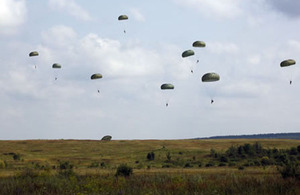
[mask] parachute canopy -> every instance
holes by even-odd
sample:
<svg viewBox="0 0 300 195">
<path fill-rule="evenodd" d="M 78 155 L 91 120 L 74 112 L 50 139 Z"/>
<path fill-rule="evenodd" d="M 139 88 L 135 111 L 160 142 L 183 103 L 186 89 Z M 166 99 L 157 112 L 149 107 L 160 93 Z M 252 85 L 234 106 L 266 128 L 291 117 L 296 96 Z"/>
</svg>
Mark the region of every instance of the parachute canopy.
<svg viewBox="0 0 300 195">
<path fill-rule="evenodd" d="M 193 50 L 187 50 L 183 52 L 182 55 L 183 59 L 185 57 L 191 56 L 195 54 Z"/>
<path fill-rule="evenodd" d="M 193 43 L 193 47 L 205 47 L 206 46 L 205 42 L 201 41 L 196 41 Z"/>
<path fill-rule="evenodd" d="M 283 67 L 294 65 L 296 64 L 296 61 L 292 59 L 287 59 L 289 60 L 285 60 L 280 63 L 280 66 Z"/>
<path fill-rule="evenodd" d="M 57 63 L 54 63 L 52 66 L 52 68 L 55 68 L 60 69 L 61 67 L 61 65 Z"/>
<path fill-rule="evenodd" d="M 163 90 L 170 89 L 174 89 L 174 85 L 167 83 L 163 84 L 161 86 L 162 91 Z"/>
<path fill-rule="evenodd" d="M 102 74 L 98 73 L 94 74 L 91 76 L 91 78 L 92 80 L 97 79 L 98 79 L 102 78 Z"/>
<path fill-rule="evenodd" d="M 107 135 L 105 136 L 100 140 L 105 141 L 111 141 L 112 137 L 113 136 Z"/>
<path fill-rule="evenodd" d="M 128 16 L 126 15 L 120 15 L 118 18 L 118 20 L 127 20 L 128 18 Z"/>
<path fill-rule="evenodd" d="M 40 54 L 36 51 L 33 51 L 29 53 L 29 57 L 38 56 Z"/>
<path fill-rule="evenodd" d="M 214 72 L 210 73 L 207 73 L 202 76 L 202 82 L 214 82 L 220 80 L 220 76 L 216 73 L 212 73 Z"/>
</svg>

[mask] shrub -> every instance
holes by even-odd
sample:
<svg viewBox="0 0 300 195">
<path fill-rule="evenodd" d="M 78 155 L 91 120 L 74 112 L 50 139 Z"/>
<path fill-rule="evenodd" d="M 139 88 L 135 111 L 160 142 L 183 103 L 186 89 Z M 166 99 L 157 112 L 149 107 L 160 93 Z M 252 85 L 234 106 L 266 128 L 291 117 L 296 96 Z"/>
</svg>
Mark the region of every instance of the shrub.
<svg viewBox="0 0 300 195">
<path fill-rule="evenodd" d="M 60 162 L 59 167 L 58 165 L 59 169 L 59 175 L 66 177 L 69 177 L 75 174 L 73 170 L 73 166 L 74 165 L 70 164 L 71 163 L 67 161 L 65 162 Z"/>
<path fill-rule="evenodd" d="M 226 163 L 220 162 L 222 163 L 219 163 L 218 167 L 219 165 L 219 167 L 226 166 Z"/>
<path fill-rule="evenodd" d="M 298 178 L 296 179 L 300 180 L 300 165 L 293 162 L 290 162 L 286 164 L 281 168 L 278 168 L 278 170 L 280 173 L 283 179 L 292 177 L 293 178 Z"/>
<path fill-rule="evenodd" d="M 133 169 L 129 166 L 125 164 L 122 164 L 118 166 L 115 176 L 121 176 L 128 177 L 133 174 Z"/>
<path fill-rule="evenodd" d="M 188 161 L 184 166 L 184 168 L 189 168 L 193 167 Z"/>
<path fill-rule="evenodd" d="M 261 165 L 264 166 L 270 165 L 271 163 L 270 159 L 268 158 L 270 157 L 265 156 L 263 157 L 262 157 L 261 161 Z"/>
<path fill-rule="evenodd" d="M 244 170 L 246 168 L 244 166 L 240 166 L 239 165 L 238 170 Z"/>
<path fill-rule="evenodd" d="M 20 154 L 13 154 L 13 158 L 15 161 L 19 161 L 21 158 Z"/>
<path fill-rule="evenodd" d="M 167 159 L 167 161 L 170 161 L 171 159 L 171 155 L 169 151 L 166 155 Z"/>
<path fill-rule="evenodd" d="M 216 164 L 212 161 L 209 162 L 204 166 L 209 167 L 214 166 Z"/>
<path fill-rule="evenodd" d="M 0 169 L 3 168 L 7 167 L 6 166 L 4 161 L 0 160 Z"/>
<path fill-rule="evenodd" d="M 155 155 L 154 152 L 151 152 L 147 154 L 147 159 L 150 160 L 150 161 L 155 159 Z"/>
<path fill-rule="evenodd" d="M 228 158 L 225 156 L 221 156 L 220 158 L 220 162 L 228 162 Z"/>
</svg>

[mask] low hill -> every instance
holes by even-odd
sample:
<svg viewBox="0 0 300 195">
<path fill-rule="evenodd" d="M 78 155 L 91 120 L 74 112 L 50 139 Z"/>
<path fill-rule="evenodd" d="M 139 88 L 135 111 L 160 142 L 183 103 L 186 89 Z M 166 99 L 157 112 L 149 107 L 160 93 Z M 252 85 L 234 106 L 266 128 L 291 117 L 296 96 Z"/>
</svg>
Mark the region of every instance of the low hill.
<svg viewBox="0 0 300 195">
<path fill-rule="evenodd" d="M 216 136 L 200 138 L 195 138 L 198 139 L 291 139 L 300 140 L 300 133 L 271 133 L 267 134 L 261 134 L 243 135 L 236 135 L 220 136 Z"/>
</svg>

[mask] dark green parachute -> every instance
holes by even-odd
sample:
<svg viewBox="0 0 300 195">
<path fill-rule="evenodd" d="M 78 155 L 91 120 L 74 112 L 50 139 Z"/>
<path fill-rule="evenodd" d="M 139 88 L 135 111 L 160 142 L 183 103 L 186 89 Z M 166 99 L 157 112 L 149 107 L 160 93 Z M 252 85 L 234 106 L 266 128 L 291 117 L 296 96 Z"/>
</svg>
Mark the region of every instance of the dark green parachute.
<svg viewBox="0 0 300 195">
<path fill-rule="evenodd" d="M 210 73 L 207 73 L 202 76 L 202 82 L 212 82 L 219 81 L 220 80 L 220 76 L 216 73 L 212 73 L 214 72 Z"/>
<path fill-rule="evenodd" d="M 285 67 L 293 65 L 297 64 L 296 63 L 296 61 L 292 59 L 287 59 L 289 60 L 285 60 L 280 63 L 281 68 L 282 67 Z"/>
<path fill-rule="evenodd" d="M 128 16 L 126 15 L 120 15 L 118 18 L 118 20 L 128 20 Z"/>
<path fill-rule="evenodd" d="M 29 53 L 29 57 L 38 56 L 40 54 L 36 51 L 33 51 Z"/>
<path fill-rule="evenodd" d="M 105 136 L 100 140 L 105 141 L 111 141 L 112 137 L 113 136 L 107 135 Z"/>
<path fill-rule="evenodd" d="M 94 74 L 91 76 L 91 78 L 92 80 L 97 79 L 98 79 L 102 78 L 102 74 L 98 73 Z"/>
<path fill-rule="evenodd" d="M 201 41 L 196 41 L 193 43 L 193 47 L 206 47 L 206 46 L 205 42 Z"/>
<path fill-rule="evenodd" d="M 166 84 L 162 84 L 161 87 L 162 90 L 174 89 L 174 85 L 173 85 L 169 83 L 164 83 Z"/>
<path fill-rule="evenodd" d="M 183 58 L 191 56 L 195 54 L 193 50 L 187 50 L 183 52 L 182 55 Z"/>
<path fill-rule="evenodd" d="M 61 68 L 61 65 L 57 63 L 54 63 L 52 66 L 52 68 L 59 69 Z"/>
</svg>

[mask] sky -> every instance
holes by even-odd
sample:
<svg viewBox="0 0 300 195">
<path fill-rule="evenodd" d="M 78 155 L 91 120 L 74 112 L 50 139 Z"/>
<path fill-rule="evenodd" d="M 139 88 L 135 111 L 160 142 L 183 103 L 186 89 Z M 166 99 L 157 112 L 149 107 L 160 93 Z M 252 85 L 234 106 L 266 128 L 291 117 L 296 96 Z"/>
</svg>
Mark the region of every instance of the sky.
<svg viewBox="0 0 300 195">
<path fill-rule="evenodd" d="M 126 1 L 116 0 L 107 1 L 89 0 L 47 0 L 39 1 L 17 0 L 0 0 L 0 7 L 0 140 L 45 139 L 100 139 L 107 134 L 116 139 L 184 139 L 222 135 L 231 135 L 299 132 L 300 122 L 300 71 L 298 65 L 280 68 L 281 61 L 288 59 L 300 60 L 300 0 L 158 0 L 148 1 L 130 0 Z M 203 83 L 200 78 L 207 72 L 217 72 L 220 76 L 219 82 Z M 182 51 L 193 49 L 196 55 L 185 58 L 181 57 Z M 206 42 L 205 48 L 193 48 L 192 43 L 198 40 Z M 174 90 L 161 90 L 160 85 L 168 82 L 175 86 Z M 89 79 L 94 72 L 102 74 L 103 78 L 95 80 Z M 120 22 L 117 17 L 124 14 L 130 19 Z M 39 51 L 39 56 L 29 57 L 30 51 Z M 62 65 L 61 69 L 52 69 L 54 62 Z"/>
</svg>

